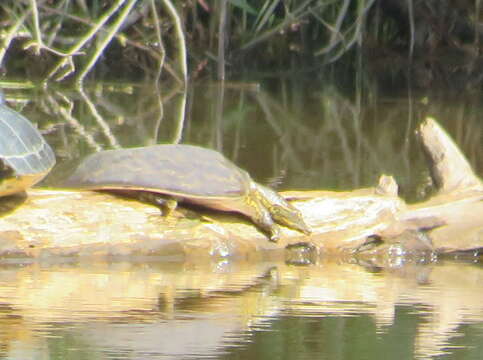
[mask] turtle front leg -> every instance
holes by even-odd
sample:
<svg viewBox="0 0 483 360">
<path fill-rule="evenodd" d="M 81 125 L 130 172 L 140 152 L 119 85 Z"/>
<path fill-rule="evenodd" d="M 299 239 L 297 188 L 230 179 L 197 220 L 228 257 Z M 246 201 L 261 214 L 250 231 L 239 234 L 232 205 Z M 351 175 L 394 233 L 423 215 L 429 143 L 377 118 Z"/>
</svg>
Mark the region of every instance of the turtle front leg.
<svg viewBox="0 0 483 360">
<path fill-rule="evenodd" d="M 140 200 L 142 201 L 151 203 L 158 206 L 161 210 L 163 216 L 169 217 L 177 207 L 178 201 L 173 197 L 145 191 L 140 194 Z"/>
<path fill-rule="evenodd" d="M 249 217 L 263 232 L 269 236 L 270 241 L 277 242 L 280 238 L 280 229 L 278 225 L 274 222 L 270 213 L 266 207 L 261 203 L 255 194 L 250 193 L 245 200 L 245 211 L 242 212 Z"/>
</svg>

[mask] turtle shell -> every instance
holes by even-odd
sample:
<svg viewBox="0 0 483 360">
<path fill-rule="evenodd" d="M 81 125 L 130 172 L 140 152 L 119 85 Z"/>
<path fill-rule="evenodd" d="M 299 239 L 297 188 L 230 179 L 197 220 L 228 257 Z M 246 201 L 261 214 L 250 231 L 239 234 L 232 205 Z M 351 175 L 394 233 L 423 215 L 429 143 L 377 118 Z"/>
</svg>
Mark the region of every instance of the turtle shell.
<svg viewBox="0 0 483 360">
<path fill-rule="evenodd" d="M 148 191 L 186 198 L 214 199 L 243 197 L 248 193 L 251 180 L 248 174 L 240 169 L 221 154 L 213 150 L 190 145 L 174 145 L 170 144 L 126 149 L 101 151 L 88 156 L 64 184 L 67 187 L 95 190 L 141 190 Z"/>
<path fill-rule="evenodd" d="M 0 196 L 7 195 L 22 191 L 40 181 L 50 170 L 55 164 L 55 156 L 53 151 L 36 128 L 22 115 L 6 106 L 2 100 L 0 103 Z"/>
</svg>

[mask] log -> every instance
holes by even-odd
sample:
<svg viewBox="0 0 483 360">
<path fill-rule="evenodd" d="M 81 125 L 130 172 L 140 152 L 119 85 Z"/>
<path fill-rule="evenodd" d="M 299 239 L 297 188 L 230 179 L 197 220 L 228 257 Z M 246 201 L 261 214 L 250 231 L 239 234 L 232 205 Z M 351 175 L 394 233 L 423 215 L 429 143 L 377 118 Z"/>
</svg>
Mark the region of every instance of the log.
<svg viewBox="0 0 483 360">
<path fill-rule="evenodd" d="M 434 198 L 422 203 L 410 206 L 397 196 L 397 185 L 393 177 L 382 175 L 377 187 L 346 192 L 312 191 L 283 193 L 303 214 L 313 232 L 309 237 L 284 227 L 279 243 L 270 242 L 253 224 L 237 214 L 181 207 L 170 218 L 160 217 L 160 210 L 155 206 L 105 193 L 84 191 L 67 191 L 55 189 L 30 189 L 27 197 L 14 197 L 3 201 L 3 215 L 0 219 L 0 262 L 38 262 L 155 259 L 181 259 L 195 261 L 202 259 L 239 258 L 255 260 L 284 258 L 297 247 L 310 249 L 309 254 L 330 254 L 334 256 L 385 257 L 393 255 L 395 249 L 401 249 L 399 255 L 417 252 L 447 253 L 457 251 L 478 251 L 482 248 L 483 196 L 482 184 L 452 140 L 433 119 L 427 119 L 421 126 L 418 133 L 427 153 L 433 179 L 440 190 Z M 12 204 L 13 210 L 6 205 Z"/>
<path fill-rule="evenodd" d="M 434 119 L 429 118 L 421 124 L 418 134 L 428 157 L 428 164 L 430 168 L 433 180 L 439 190 L 436 196 L 423 203 L 410 206 L 401 217 L 405 222 L 432 217 L 442 225 L 434 228 L 428 234 L 436 253 L 449 253 L 463 251 L 472 251 L 479 252 L 483 247 L 483 183 L 474 172 L 463 154 L 450 137 L 438 124 Z"/>
<path fill-rule="evenodd" d="M 463 154 L 449 136 L 438 124 L 433 118 L 427 118 L 421 125 L 417 133 L 422 143 L 427 157 L 433 180 L 439 189 L 439 194 L 454 194 L 461 191 L 466 192 L 473 190 L 482 191 L 483 187 L 481 180 L 476 175 Z"/>
</svg>

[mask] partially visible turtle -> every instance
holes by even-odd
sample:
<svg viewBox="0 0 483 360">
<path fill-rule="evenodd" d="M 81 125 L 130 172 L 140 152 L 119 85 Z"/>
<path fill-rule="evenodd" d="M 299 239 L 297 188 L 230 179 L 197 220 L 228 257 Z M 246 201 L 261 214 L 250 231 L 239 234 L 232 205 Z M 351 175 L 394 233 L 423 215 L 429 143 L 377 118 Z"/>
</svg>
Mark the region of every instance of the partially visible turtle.
<svg viewBox="0 0 483 360">
<path fill-rule="evenodd" d="M 279 228 L 275 222 L 308 234 L 310 230 L 299 211 L 274 191 L 253 181 L 247 172 L 239 168 L 221 154 L 215 151 L 200 147 L 188 145 L 157 145 L 145 147 L 103 151 L 91 155 L 84 160 L 74 173 L 65 183 L 65 187 L 93 190 L 107 190 L 138 191 L 155 195 L 158 203 L 169 213 L 177 205 L 177 201 L 192 203 L 218 210 L 239 212 L 247 216 L 274 241 L 279 240 Z"/>
<path fill-rule="evenodd" d="M 16 193 L 21 192 L 39 182 L 51 169 L 55 164 L 55 156 L 53 151 L 36 128 L 27 119 L 17 112 L 11 109 L 6 105 L 2 94 L 0 92 L 0 196 L 10 195 Z"/>
</svg>

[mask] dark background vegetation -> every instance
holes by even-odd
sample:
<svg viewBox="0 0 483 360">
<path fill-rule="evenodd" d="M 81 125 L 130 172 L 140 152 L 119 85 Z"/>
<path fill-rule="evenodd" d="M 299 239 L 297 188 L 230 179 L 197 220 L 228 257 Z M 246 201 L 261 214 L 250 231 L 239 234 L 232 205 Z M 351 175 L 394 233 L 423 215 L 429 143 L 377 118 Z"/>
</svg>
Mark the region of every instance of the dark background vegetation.
<svg viewBox="0 0 483 360">
<path fill-rule="evenodd" d="M 403 87 L 409 82 L 414 86 L 424 88 L 446 85 L 450 89 L 479 88 L 482 78 L 482 63 L 480 54 L 481 34 L 483 27 L 480 1 L 476 0 L 267 0 L 196 0 L 174 1 L 160 0 L 114 1 L 92 0 L 1 0 L 0 5 L 0 20 L 4 53 L 0 60 L 2 72 L 11 76 L 24 76 L 36 79 L 70 81 L 94 57 L 95 65 L 88 74 L 100 78 L 117 78 L 120 74 L 133 80 L 158 78 L 160 67 L 165 70 L 161 76 L 174 76 L 180 78 L 178 49 L 184 46 L 188 54 L 189 75 L 193 78 L 239 77 L 245 72 L 259 72 L 266 76 L 288 76 L 296 72 L 316 72 L 329 65 L 355 69 L 361 59 L 380 84 Z M 65 69 L 52 73 L 54 66 L 62 60 L 71 62 L 72 72 L 60 75 Z M 113 36 L 99 55 L 93 54 L 110 32 Z M 176 22 L 181 23 L 185 38 L 183 42 L 176 34 Z M 91 34 L 87 34 L 102 18 L 107 16 L 106 23 Z M 82 43 L 72 56 L 68 50 Z M 168 12 L 168 5 L 175 6 L 175 14 Z M 123 21 L 119 28 L 112 29 L 117 20 Z M 117 10 L 109 13 L 115 5 Z M 80 42 L 87 35 L 85 43 Z"/>
</svg>

